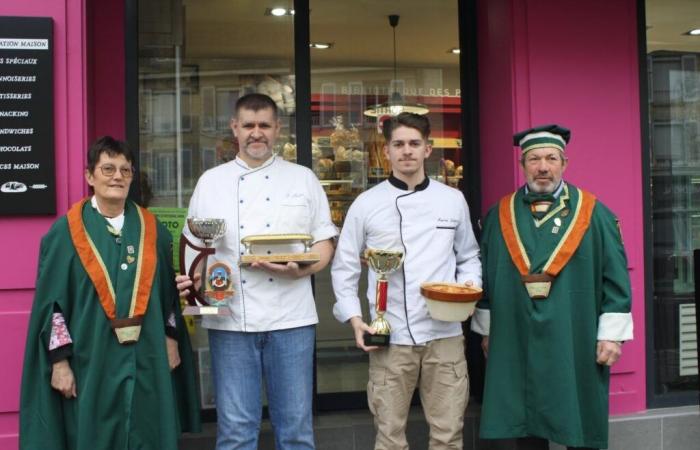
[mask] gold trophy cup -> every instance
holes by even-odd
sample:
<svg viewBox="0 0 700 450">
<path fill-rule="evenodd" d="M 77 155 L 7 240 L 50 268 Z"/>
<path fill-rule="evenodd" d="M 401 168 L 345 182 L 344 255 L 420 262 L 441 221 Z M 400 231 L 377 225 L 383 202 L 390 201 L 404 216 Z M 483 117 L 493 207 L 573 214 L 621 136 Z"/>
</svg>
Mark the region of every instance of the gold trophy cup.
<svg viewBox="0 0 700 450">
<path fill-rule="evenodd" d="M 364 255 L 369 266 L 378 276 L 376 286 L 376 300 L 375 304 L 376 318 L 372 321 L 370 325 L 376 332 L 376 334 L 365 333 L 363 337 L 365 346 L 388 346 L 390 342 L 390 338 L 391 328 L 389 322 L 383 317 L 387 308 L 388 294 L 388 282 L 387 275 L 399 268 L 403 262 L 405 253 L 401 250 L 390 250 L 366 249 Z"/>
<path fill-rule="evenodd" d="M 180 263 L 180 274 L 187 274 L 193 281 L 196 268 L 201 264 L 201 285 L 199 289 L 192 288 L 186 298 L 188 305 L 183 311 L 183 315 L 231 315 L 231 311 L 227 304 L 226 298 L 233 295 L 232 283 L 230 270 L 224 263 L 217 263 L 208 268 L 207 262 L 208 256 L 215 254 L 216 250 L 212 247 L 213 243 L 224 235 L 226 231 L 226 220 L 216 218 L 187 218 L 187 226 L 192 234 L 204 242 L 204 247 L 196 246 L 182 234 L 180 241 L 179 255 Z M 188 269 L 186 268 L 185 253 L 188 246 L 198 252 Z"/>
</svg>

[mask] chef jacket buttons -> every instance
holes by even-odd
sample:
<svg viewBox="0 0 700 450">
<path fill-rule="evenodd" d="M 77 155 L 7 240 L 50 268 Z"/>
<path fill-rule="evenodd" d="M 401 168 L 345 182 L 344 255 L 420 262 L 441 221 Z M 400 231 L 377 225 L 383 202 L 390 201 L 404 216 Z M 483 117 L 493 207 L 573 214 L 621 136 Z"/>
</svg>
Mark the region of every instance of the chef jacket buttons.
<svg viewBox="0 0 700 450">
<path fill-rule="evenodd" d="M 269 282 L 273 282 L 273 278 L 269 278 L 268 280 Z"/>
</svg>

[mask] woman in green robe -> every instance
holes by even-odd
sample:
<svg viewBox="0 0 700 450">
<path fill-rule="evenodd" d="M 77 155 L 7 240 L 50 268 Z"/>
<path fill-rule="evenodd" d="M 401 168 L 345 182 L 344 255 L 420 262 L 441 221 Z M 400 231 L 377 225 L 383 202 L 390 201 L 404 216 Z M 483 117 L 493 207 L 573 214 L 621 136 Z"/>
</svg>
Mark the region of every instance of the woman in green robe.
<svg viewBox="0 0 700 450">
<path fill-rule="evenodd" d="M 20 449 L 176 449 L 180 431 L 198 431 L 200 424 L 190 343 L 181 315 L 171 262 L 172 241 L 168 231 L 146 210 L 126 199 L 133 178 L 132 155 L 124 143 L 104 136 L 90 147 L 85 177 L 95 194 L 73 205 L 67 215 L 58 219 L 42 240 L 36 289 L 28 331 L 21 394 L 20 425 Z"/>
</svg>

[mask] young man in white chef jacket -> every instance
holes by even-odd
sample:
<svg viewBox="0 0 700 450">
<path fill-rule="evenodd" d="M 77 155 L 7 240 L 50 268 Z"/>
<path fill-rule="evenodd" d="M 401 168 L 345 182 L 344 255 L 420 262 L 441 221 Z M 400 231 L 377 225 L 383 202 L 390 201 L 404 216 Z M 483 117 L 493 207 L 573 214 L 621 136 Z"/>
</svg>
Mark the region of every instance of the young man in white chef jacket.
<svg viewBox="0 0 700 450">
<path fill-rule="evenodd" d="M 413 392 L 418 386 L 425 415 L 430 428 L 430 449 L 462 448 L 463 419 L 468 397 L 468 377 L 461 323 L 436 320 L 431 317 L 419 289 L 422 282 L 454 282 L 481 286 L 481 267 L 478 247 L 471 225 L 468 206 L 461 192 L 429 178 L 425 174 L 424 165 L 433 150 L 429 142 L 430 124 L 426 117 L 410 113 L 403 113 L 384 121 L 383 130 L 386 141 L 383 151 L 391 163 L 392 174 L 388 179 L 358 196 L 348 211 L 339 240 L 332 266 L 332 279 L 335 296 L 334 315 L 340 322 L 351 322 L 358 348 L 370 353 L 368 399 L 377 432 L 375 449 L 408 449 L 405 433 L 407 417 Z M 388 296 L 386 317 L 392 328 L 389 347 L 365 346 L 363 333 L 376 333 L 362 318 L 358 286 L 361 270 L 361 256 L 366 248 L 403 251 L 405 255 L 403 265 L 388 276 Z M 370 269 L 367 296 L 372 317 L 375 317 L 376 274 Z"/>
</svg>

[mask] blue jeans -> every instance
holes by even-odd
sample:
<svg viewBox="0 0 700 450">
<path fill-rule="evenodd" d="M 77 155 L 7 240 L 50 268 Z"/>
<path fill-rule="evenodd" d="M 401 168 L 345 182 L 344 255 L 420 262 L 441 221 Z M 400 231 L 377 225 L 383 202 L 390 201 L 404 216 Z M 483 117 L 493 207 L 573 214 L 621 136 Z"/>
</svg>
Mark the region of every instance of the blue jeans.
<svg viewBox="0 0 700 450">
<path fill-rule="evenodd" d="M 314 440 L 312 420 L 313 358 L 316 327 L 311 326 L 266 332 L 240 332 L 209 330 L 210 349 L 213 379 L 215 388 L 218 424 L 216 450 L 257 450 L 262 411 L 262 382 L 264 378 L 270 416 L 277 450 L 314 449 Z"/>
</svg>

